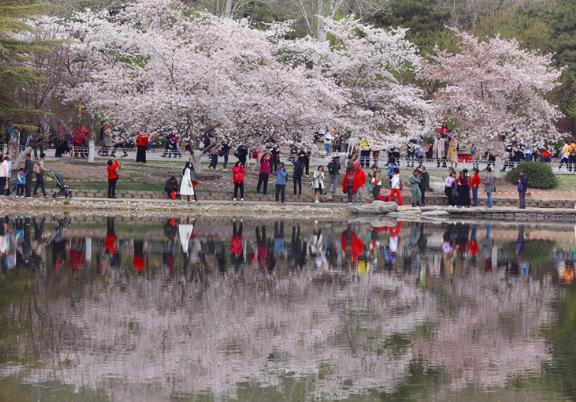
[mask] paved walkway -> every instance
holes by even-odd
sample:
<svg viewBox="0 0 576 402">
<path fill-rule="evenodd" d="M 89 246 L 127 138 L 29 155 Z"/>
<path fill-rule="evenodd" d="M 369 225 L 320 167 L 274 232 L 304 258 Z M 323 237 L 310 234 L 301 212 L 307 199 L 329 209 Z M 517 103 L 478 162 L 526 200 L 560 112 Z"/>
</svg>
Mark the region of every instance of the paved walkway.
<svg viewBox="0 0 576 402">
<path fill-rule="evenodd" d="M 238 206 L 252 208 L 256 208 L 264 206 L 281 208 L 286 207 L 296 208 L 300 207 L 324 209 L 336 209 L 347 208 L 351 205 L 370 205 L 370 203 L 356 204 L 351 204 L 344 202 L 324 202 L 316 203 L 308 201 L 300 202 L 287 202 L 282 204 L 268 200 L 250 200 L 240 201 L 204 199 L 197 202 L 192 201 L 143 198 L 144 199 L 124 198 L 111 199 L 98 197 L 74 197 L 69 200 L 75 204 L 84 203 L 106 203 L 111 205 L 118 204 L 128 204 L 151 205 L 160 207 L 181 206 L 208 206 L 213 205 L 218 207 L 229 206 Z M 443 211 L 453 215 L 469 215 L 477 213 L 498 213 L 521 212 L 525 214 L 536 213 L 571 213 L 576 219 L 576 208 L 558 208 L 532 207 L 522 210 L 513 205 L 503 206 L 496 206 L 490 209 L 484 206 L 467 208 L 455 207 L 449 207 L 445 205 L 431 205 L 423 207 L 412 207 L 408 205 L 398 206 L 398 212 L 415 212 L 422 213 Z M 45 205 L 49 208 L 55 202 L 59 204 L 65 203 L 65 199 L 59 198 L 55 201 L 51 198 L 17 198 L 9 197 L 4 200 L 20 205 L 31 203 L 35 205 Z"/>
</svg>

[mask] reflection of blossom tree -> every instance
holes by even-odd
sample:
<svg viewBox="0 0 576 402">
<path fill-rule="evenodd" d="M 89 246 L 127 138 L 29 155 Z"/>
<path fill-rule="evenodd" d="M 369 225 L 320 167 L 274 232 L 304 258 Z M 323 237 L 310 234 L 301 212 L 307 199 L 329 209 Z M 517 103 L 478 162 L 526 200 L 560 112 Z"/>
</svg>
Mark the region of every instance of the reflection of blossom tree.
<svg viewBox="0 0 576 402">
<path fill-rule="evenodd" d="M 450 287 L 442 286 L 442 291 L 448 293 L 458 305 L 458 310 L 452 315 L 446 315 L 440 318 L 434 339 L 416 339 L 413 353 L 434 366 L 441 366 L 448 372 L 450 388 L 459 389 L 471 384 L 483 387 L 503 386 L 510 377 L 534 370 L 539 370 L 541 363 L 550 357 L 543 338 L 539 337 L 539 330 L 554 319 L 551 304 L 554 292 L 548 277 L 541 282 L 530 281 L 511 284 L 506 282 L 503 272 L 485 275 L 476 271 L 471 273 L 462 281 L 455 281 Z"/>
<path fill-rule="evenodd" d="M 499 274 L 482 275 L 471 272 L 467 280 L 456 281 L 448 286 L 438 285 L 457 302 L 452 316 L 441 311 L 433 292 L 417 289 L 411 276 L 397 277 L 386 275 L 347 278 L 324 273 L 314 276 L 306 273 L 287 279 L 275 279 L 248 269 L 240 275 L 208 276 L 200 282 L 170 281 L 165 278 L 147 279 L 114 272 L 109 281 L 84 284 L 83 299 L 71 302 L 66 298 L 42 301 L 35 308 L 41 333 L 23 342 L 41 355 L 48 368 L 28 370 L 19 374 L 29 382 L 59 381 L 69 384 L 107 390 L 113 400 L 163 400 L 175 395 L 204 391 L 233 397 L 238 383 L 252 380 L 263 386 L 276 386 L 284 375 L 320 377 L 309 391 L 321 396 L 344 398 L 353 393 L 375 388 L 390 392 L 403 383 L 413 358 L 446 368 L 451 387 L 460 388 L 470 383 L 486 386 L 503 384 L 510 376 L 535 369 L 548 357 L 543 341 L 537 337 L 537 330 L 552 319 L 549 304 L 554 291 L 548 282 L 519 282 L 509 286 Z M 419 339 L 418 327 L 431 322 L 438 322 L 436 336 Z M 14 310 L 27 308 L 12 306 Z"/>
<path fill-rule="evenodd" d="M 315 393 L 345 397 L 347 393 L 378 387 L 390 391 L 400 383 L 407 373 L 411 355 L 385 349 L 385 340 L 393 334 L 414 332 L 416 326 L 426 321 L 434 306 L 431 296 L 413 286 L 410 279 L 378 276 L 351 282 L 330 276 L 314 277 L 303 275 L 296 278 L 275 281 L 245 273 L 241 282 L 228 276 L 212 281 L 209 285 L 130 278 L 128 283 L 93 284 L 84 300 L 72 304 L 63 300 L 48 303 L 43 314 L 52 324 L 53 331 L 66 335 L 58 338 L 55 333 L 44 332 L 44 336 L 33 340 L 36 350 L 54 350 L 43 360 L 48 362 L 50 370 L 32 370 L 27 381 L 38 382 L 53 380 L 95 388 L 106 387 L 119 400 L 137 390 L 135 384 L 155 384 L 154 391 L 143 398 L 151 400 L 167 399 L 172 392 L 194 392 L 209 390 L 218 395 L 232 395 L 237 383 L 252 379 L 264 385 L 276 385 L 287 372 L 299 376 L 322 373 L 323 380 L 319 382 Z M 47 349 L 41 343 L 53 342 L 56 337 L 58 345 Z M 129 379 L 119 383 L 109 378 Z"/>
</svg>

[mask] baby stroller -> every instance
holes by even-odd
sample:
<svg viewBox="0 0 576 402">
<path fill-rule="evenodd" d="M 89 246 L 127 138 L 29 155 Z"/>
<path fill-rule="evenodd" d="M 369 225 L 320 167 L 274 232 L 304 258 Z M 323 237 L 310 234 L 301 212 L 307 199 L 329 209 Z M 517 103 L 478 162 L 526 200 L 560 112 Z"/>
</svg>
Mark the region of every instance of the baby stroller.
<svg viewBox="0 0 576 402">
<path fill-rule="evenodd" d="M 51 172 L 51 175 L 57 185 L 58 191 L 52 194 L 52 197 L 55 198 L 62 196 L 66 198 L 68 198 L 72 197 L 72 192 L 70 188 L 70 187 L 65 184 L 64 177 L 61 173 L 57 173 Z"/>
</svg>

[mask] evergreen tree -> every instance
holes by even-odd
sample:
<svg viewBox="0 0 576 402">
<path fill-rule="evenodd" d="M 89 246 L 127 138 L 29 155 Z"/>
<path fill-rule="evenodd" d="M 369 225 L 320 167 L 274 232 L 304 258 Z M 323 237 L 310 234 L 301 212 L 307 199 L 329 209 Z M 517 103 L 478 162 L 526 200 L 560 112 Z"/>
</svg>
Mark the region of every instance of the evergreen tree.
<svg viewBox="0 0 576 402">
<path fill-rule="evenodd" d="M 555 59 L 559 66 L 567 66 L 562 77 L 562 84 L 555 93 L 555 97 L 565 113 L 572 118 L 572 125 L 573 132 L 576 131 L 576 26 L 576 0 L 560 0 L 551 4 L 548 8 L 545 16 L 548 20 L 548 25 L 552 28 L 554 41 Z"/>
<path fill-rule="evenodd" d="M 400 27 L 409 28 L 407 38 L 415 43 L 423 52 L 427 53 L 436 45 L 444 48 L 449 47 L 452 42 L 452 34 L 444 27 L 448 24 L 450 16 L 447 12 L 441 10 L 435 5 L 433 1 L 425 0 L 392 0 L 388 8 L 385 10 L 372 16 L 371 20 L 376 26 L 389 27 Z"/>
<path fill-rule="evenodd" d="M 35 52 L 46 52 L 50 50 L 49 44 L 34 40 L 22 39 L 19 34 L 29 32 L 33 29 L 26 22 L 26 18 L 46 12 L 49 6 L 45 4 L 29 4 L 9 3 L 0 5 L 0 122 L 5 123 L 9 121 L 16 125 L 28 125 L 33 123 L 33 119 L 39 112 L 36 108 L 23 102 L 19 94 L 19 89 L 24 85 L 34 85 L 42 80 L 42 76 L 30 65 L 29 61 Z"/>
</svg>

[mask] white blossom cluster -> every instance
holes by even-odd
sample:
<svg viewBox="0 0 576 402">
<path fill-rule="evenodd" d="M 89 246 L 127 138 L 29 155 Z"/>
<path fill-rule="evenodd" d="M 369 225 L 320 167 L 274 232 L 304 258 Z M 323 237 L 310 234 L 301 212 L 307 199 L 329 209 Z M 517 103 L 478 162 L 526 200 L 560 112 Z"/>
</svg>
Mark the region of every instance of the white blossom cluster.
<svg viewBox="0 0 576 402">
<path fill-rule="evenodd" d="M 338 20 L 321 18 L 326 40 L 310 37 L 289 40 L 291 21 L 270 24 L 266 29 L 254 29 L 248 20 L 234 20 L 191 10 L 177 0 L 136 0 L 115 13 L 84 11 L 64 20 L 46 19 L 43 29 L 61 39 L 66 37 L 68 79 L 63 86 L 64 99 L 133 132 L 143 130 L 152 133 L 174 128 L 183 136 L 197 139 L 205 128 L 204 123 L 216 128 L 215 134 L 228 143 L 258 146 L 269 143 L 302 145 L 309 148 L 314 144 L 314 132 L 329 125 L 356 138 L 366 137 L 374 150 L 385 150 L 402 145 L 414 138 L 433 134 L 438 121 L 454 122 L 461 143 L 500 153 L 508 146 L 544 147 L 560 138 L 556 124 L 561 115 L 558 109 L 547 101 L 546 94 L 554 88 L 561 71 L 552 67 L 550 56 L 538 55 L 521 49 L 516 41 L 497 38 L 483 42 L 465 32 L 456 32 L 461 41 L 459 54 L 437 51 L 431 60 L 424 60 L 406 37 L 406 30 L 375 28 L 350 17 Z M 415 83 L 438 83 L 439 89 L 430 95 Z"/>
<path fill-rule="evenodd" d="M 469 33 L 456 31 L 461 41 L 460 53 L 454 55 L 439 51 L 431 64 L 425 65 L 429 76 L 441 82 L 444 86 L 436 93 L 435 104 L 438 115 L 456 123 L 462 141 L 475 144 L 481 149 L 491 149 L 498 153 L 507 148 L 523 151 L 525 146 L 529 145 L 535 148 L 543 148 L 559 140 L 561 136 L 556 127 L 556 123 L 563 116 L 558 108 L 550 104 L 545 97 L 557 84 L 561 71 L 552 67 L 552 58 L 548 55 L 541 55 L 521 49 L 516 40 L 505 40 L 497 37 L 483 43 Z"/>
</svg>

